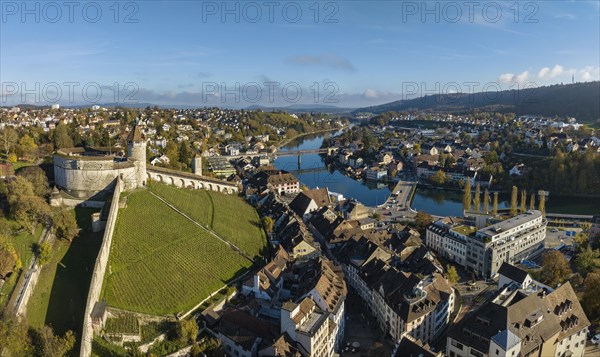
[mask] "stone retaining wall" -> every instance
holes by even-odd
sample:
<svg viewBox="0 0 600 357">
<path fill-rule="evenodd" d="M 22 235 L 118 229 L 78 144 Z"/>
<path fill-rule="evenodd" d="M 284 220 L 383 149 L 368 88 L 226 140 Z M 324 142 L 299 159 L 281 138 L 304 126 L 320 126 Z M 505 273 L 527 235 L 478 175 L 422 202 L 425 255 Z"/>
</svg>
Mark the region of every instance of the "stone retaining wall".
<svg viewBox="0 0 600 357">
<path fill-rule="evenodd" d="M 92 351 L 93 331 L 91 315 L 94 306 L 99 300 L 110 251 L 113 235 L 118 213 L 120 193 L 124 190 L 125 185 L 121 179 L 117 177 L 112 200 L 101 247 L 97 257 L 89 289 L 85 312 L 81 343 L 80 356 L 85 357 L 89 357 Z"/>
</svg>

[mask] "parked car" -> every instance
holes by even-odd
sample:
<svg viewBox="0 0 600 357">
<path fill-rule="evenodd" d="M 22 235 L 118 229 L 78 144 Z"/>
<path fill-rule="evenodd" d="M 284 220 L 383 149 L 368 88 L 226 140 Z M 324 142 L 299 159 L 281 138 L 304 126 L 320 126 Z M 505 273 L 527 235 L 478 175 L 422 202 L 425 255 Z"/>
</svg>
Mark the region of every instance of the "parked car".
<svg viewBox="0 0 600 357">
<path fill-rule="evenodd" d="M 591 342 L 594 344 L 600 344 L 600 334 L 596 334 L 596 335 L 592 337 Z"/>
</svg>

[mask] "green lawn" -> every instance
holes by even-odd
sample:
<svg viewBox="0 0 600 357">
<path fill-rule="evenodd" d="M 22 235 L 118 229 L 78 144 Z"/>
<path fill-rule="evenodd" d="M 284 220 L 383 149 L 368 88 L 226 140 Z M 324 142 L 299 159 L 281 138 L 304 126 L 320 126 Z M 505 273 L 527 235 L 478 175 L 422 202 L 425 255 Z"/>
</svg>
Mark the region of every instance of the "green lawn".
<svg viewBox="0 0 600 357">
<path fill-rule="evenodd" d="M 20 275 L 24 269 L 27 269 L 33 256 L 32 245 L 38 241 L 42 232 L 42 227 L 38 226 L 34 234 L 24 231 L 8 237 L 9 240 L 13 245 L 22 263 L 23 268 L 21 270 L 14 272 L 10 278 L 5 283 L 0 290 L 0 309 L 2 309 L 7 302 L 18 280 Z M 0 220 L 0 225 L 8 226 L 11 230 L 16 231 L 20 226 L 15 222 L 2 217 Z"/>
<path fill-rule="evenodd" d="M 73 211 L 82 230 L 79 235 L 71 243 L 64 241 L 55 241 L 51 261 L 43 266 L 41 274 L 33 294 L 28 304 L 27 313 L 28 320 L 31 325 L 37 327 L 44 325 L 51 325 L 57 333 L 62 334 L 68 330 L 74 331 L 76 335 L 80 336 L 89 286 L 96 258 L 102 239 L 103 232 L 91 233 L 91 215 L 96 209 L 78 208 Z"/>
<path fill-rule="evenodd" d="M 120 210 L 113 239 L 102 296 L 113 307 L 156 315 L 164 315 L 187 311 L 214 291 L 251 266 L 251 262 L 222 242 L 178 213 L 147 191 L 138 191 L 127 195 L 127 207 Z M 197 202 L 206 205 L 208 194 L 199 190 L 196 196 L 190 196 L 190 191 L 176 190 L 164 195 L 184 206 L 183 202 Z M 197 215 L 203 214 L 205 219 L 212 214 L 209 206 L 196 210 Z M 204 199 L 197 198 L 204 194 Z"/>
<path fill-rule="evenodd" d="M 224 194 L 211 191 L 183 189 L 158 183 L 152 183 L 151 190 L 197 221 L 207 226 L 236 246 L 251 257 L 257 258 L 263 255 L 266 244 L 266 237 L 263 230 L 260 226 L 260 219 L 255 209 L 238 196 Z"/>
<path fill-rule="evenodd" d="M 28 161 L 20 161 L 20 160 L 15 163 L 11 163 L 16 173 L 20 168 L 35 165 L 35 163 Z M 5 163 L 9 163 L 11 162 L 8 162 L 8 156 L 3 152 L 1 153 L 0 154 L 0 162 Z"/>
</svg>

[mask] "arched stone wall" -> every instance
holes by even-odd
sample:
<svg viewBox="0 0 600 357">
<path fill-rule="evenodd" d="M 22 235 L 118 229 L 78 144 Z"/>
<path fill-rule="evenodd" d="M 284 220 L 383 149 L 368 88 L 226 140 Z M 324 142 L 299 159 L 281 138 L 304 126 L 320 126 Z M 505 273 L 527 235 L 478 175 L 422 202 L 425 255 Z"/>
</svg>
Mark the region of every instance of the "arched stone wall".
<svg viewBox="0 0 600 357">
<path fill-rule="evenodd" d="M 148 172 L 147 175 L 148 179 L 182 188 L 198 189 L 202 189 L 229 194 L 234 194 L 238 192 L 238 189 L 234 186 L 224 185 L 208 181 L 208 182 L 201 179 L 196 179 L 174 175 L 170 175 L 169 173 L 155 172 Z"/>
</svg>

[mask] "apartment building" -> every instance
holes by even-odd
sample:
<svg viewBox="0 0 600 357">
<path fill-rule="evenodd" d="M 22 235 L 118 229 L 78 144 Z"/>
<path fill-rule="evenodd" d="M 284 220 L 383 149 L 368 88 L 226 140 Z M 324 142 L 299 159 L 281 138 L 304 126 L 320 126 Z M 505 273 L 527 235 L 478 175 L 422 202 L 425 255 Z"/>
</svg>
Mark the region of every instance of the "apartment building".
<svg viewBox="0 0 600 357">
<path fill-rule="evenodd" d="M 298 343 L 310 356 L 319 357 L 326 357 L 334 355 L 335 335 L 331 333 L 335 327 L 335 322 L 329 317 L 329 313 L 319 308 L 315 302 L 309 297 L 305 297 L 299 304 L 287 302 L 282 305 L 281 312 L 281 333 L 286 333 L 290 338 Z"/>
<path fill-rule="evenodd" d="M 410 336 L 425 343 L 431 342 L 443 329 L 449 322 L 450 315 L 454 309 L 455 300 L 453 288 L 442 275 L 438 273 L 422 276 L 408 272 L 402 271 L 390 265 L 391 255 L 378 247 L 366 260 L 360 259 L 354 259 L 342 265 L 349 285 L 357 292 L 375 318 L 381 329 L 395 341 L 399 341 L 406 336 Z"/>
<path fill-rule="evenodd" d="M 496 275 L 503 262 L 514 263 L 542 250 L 545 237 L 547 224 L 541 212 L 536 210 L 530 210 L 525 213 L 478 230 L 472 227 L 456 224 L 451 221 L 441 220 L 437 221 L 427 228 L 425 244 L 442 256 L 483 277 L 492 277 Z"/>
<path fill-rule="evenodd" d="M 557 357 L 570 356 L 584 356 L 587 330 L 590 324 L 570 284 L 567 283 L 550 292 L 546 289 L 526 290 L 509 286 L 501 289 L 496 297 L 483 304 L 476 312 L 471 314 L 450 329 L 447 336 L 446 355 L 450 357 L 470 357 L 553 356 Z"/>
</svg>

